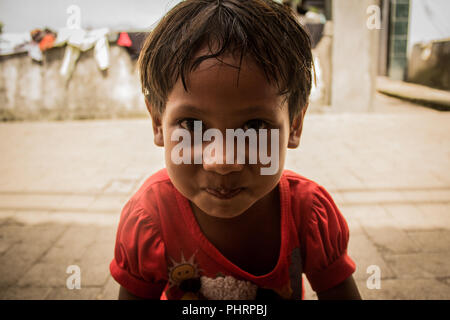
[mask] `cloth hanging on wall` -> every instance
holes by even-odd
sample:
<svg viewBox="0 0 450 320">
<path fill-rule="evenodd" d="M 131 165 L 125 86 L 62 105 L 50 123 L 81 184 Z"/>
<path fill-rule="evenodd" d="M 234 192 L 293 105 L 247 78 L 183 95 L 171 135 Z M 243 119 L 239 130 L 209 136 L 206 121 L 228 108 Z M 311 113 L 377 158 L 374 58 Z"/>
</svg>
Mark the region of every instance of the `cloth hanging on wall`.
<svg viewBox="0 0 450 320">
<path fill-rule="evenodd" d="M 39 47 L 41 51 L 44 51 L 53 47 L 53 44 L 56 38 L 56 33 L 51 30 L 47 28 L 43 30 L 39 29 L 35 29 L 30 32 L 31 37 L 34 42 L 39 43 Z"/>
<path fill-rule="evenodd" d="M 148 34 L 147 32 L 121 32 L 121 33 L 117 42 L 118 45 L 126 48 L 132 59 L 136 59 L 139 57 L 140 51 L 146 38 Z"/>
<path fill-rule="evenodd" d="M 132 42 L 127 32 L 121 32 L 117 41 L 118 46 L 129 47 L 132 45 Z"/>
<path fill-rule="evenodd" d="M 63 61 L 60 70 L 60 74 L 64 79 L 66 83 L 70 78 L 80 54 L 80 49 L 74 46 L 68 45 L 66 48 L 64 55 Z"/>
<path fill-rule="evenodd" d="M 79 57 L 80 53 L 88 50 L 94 47 L 94 56 L 100 70 L 106 70 L 109 66 L 110 61 L 109 58 L 109 47 L 107 37 L 109 30 L 108 28 L 104 28 L 86 31 L 82 29 L 71 29 L 65 28 L 60 30 L 53 46 L 62 46 L 67 44 L 66 50 L 62 65 L 59 73 L 64 77 L 65 81 L 69 80 Z"/>
<path fill-rule="evenodd" d="M 35 29 L 28 33 L 22 33 L 0 34 L 0 55 L 9 55 L 27 52 L 30 57 L 35 61 L 41 62 L 43 58 L 42 52 L 47 50 L 52 47 L 57 34 L 51 30 L 47 28 L 43 30 Z"/>
<path fill-rule="evenodd" d="M 31 39 L 32 39 L 28 46 L 28 55 L 35 61 L 41 62 L 43 60 L 43 56 L 42 52 L 43 52 L 53 47 L 54 42 L 56 37 L 56 33 L 46 27 L 44 30 L 39 29 L 35 29 L 30 32 Z"/>
<path fill-rule="evenodd" d="M 1 56 L 21 53 L 28 52 L 28 46 L 32 39 L 29 33 L 25 32 L 26 33 L 6 33 L 0 34 L 0 54 Z"/>
<path fill-rule="evenodd" d="M 41 51 L 45 51 L 53 47 L 54 39 L 55 41 L 55 36 L 52 34 L 46 34 L 39 43 L 39 46 Z"/>
<path fill-rule="evenodd" d="M 32 60 L 39 62 L 42 62 L 43 58 L 43 55 L 41 50 L 39 46 L 39 43 L 32 41 L 32 42 L 28 44 L 28 56 L 32 58 Z"/>
</svg>

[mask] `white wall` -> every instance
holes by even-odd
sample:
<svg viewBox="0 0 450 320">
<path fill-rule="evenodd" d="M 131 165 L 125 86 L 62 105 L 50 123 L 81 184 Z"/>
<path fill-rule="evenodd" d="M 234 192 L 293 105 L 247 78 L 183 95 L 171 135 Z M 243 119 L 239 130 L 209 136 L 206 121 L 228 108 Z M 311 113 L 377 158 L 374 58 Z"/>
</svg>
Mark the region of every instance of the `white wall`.
<svg viewBox="0 0 450 320">
<path fill-rule="evenodd" d="M 333 18 L 332 74 L 331 102 L 333 111 L 340 112 L 367 112 L 371 110 L 373 97 L 375 89 L 375 77 L 377 68 L 378 48 L 378 30 L 367 28 L 367 22 L 368 18 L 367 9 L 370 5 L 379 5 L 379 0 L 333 0 L 332 4 Z"/>
</svg>

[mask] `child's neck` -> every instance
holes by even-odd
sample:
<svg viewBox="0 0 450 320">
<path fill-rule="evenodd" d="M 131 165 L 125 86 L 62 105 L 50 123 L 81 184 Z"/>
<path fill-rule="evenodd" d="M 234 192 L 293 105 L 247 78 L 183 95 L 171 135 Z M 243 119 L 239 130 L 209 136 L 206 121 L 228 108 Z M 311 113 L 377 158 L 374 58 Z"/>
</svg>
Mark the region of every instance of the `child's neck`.
<svg viewBox="0 0 450 320">
<path fill-rule="evenodd" d="M 193 204 L 191 204 L 196 219 L 203 233 L 206 237 L 225 257 L 238 266 L 248 272 L 255 274 L 262 274 L 270 272 L 275 266 L 278 260 L 280 245 L 280 204 L 279 187 L 277 187 L 242 214 L 236 217 L 227 219 L 222 218 L 218 218 L 208 215 Z"/>
</svg>

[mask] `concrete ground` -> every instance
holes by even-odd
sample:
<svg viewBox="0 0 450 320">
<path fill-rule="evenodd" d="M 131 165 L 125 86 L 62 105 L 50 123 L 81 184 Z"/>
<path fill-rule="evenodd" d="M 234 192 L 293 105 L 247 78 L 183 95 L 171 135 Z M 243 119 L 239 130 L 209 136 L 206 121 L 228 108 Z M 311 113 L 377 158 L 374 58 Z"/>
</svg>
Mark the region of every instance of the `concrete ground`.
<svg viewBox="0 0 450 320">
<path fill-rule="evenodd" d="M 116 227 L 122 206 L 145 178 L 162 166 L 163 150 L 153 145 L 150 120 L 129 120 L 58 122 L 21 122 L 0 124 L 0 299 L 116 299 L 118 286 L 109 274 L 108 266 L 113 254 Z M 350 229 L 349 253 L 357 265 L 355 277 L 364 299 L 450 299 L 450 114 L 429 109 L 377 94 L 374 112 L 367 114 L 310 114 L 306 116 L 300 149 L 289 151 L 286 166 L 320 183 L 330 191 L 348 222 Z M 67 268 L 72 265 L 79 265 L 81 273 L 81 290 L 66 288 Z M 381 278 L 379 289 L 369 289 L 372 272 L 379 269 Z M 315 299 L 315 295 L 307 286 L 307 299 Z"/>
</svg>

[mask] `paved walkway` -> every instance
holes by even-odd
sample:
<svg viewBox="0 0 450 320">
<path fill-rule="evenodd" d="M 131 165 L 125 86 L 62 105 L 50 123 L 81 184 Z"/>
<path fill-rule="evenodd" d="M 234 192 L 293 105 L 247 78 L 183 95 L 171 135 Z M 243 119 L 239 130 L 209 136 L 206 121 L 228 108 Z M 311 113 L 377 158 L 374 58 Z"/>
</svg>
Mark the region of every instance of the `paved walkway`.
<svg viewBox="0 0 450 320">
<path fill-rule="evenodd" d="M 122 206 L 146 177 L 161 167 L 163 156 L 162 149 L 153 146 L 150 120 L 116 120 L 106 121 L 0 123 L 0 299 L 116 299 L 118 287 L 109 275 L 108 266 L 113 254 L 116 227 Z M 450 113 L 443 113 L 377 94 L 375 112 L 368 114 L 307 114 L 300 148 L 289 152 L 286 166 L 324 185 L 331 193 L 349 223 L 351 235 L 349 252 L 357 264 L 356 278 L 363 297 L 367 299 L 450 299 Z M 70 290 L 66 288 L 67 268 L 75 264 L 81 269 L 81 290 Z M 366 283 L 368 277 L 367 268 L 372 265 L 378 266 L 381 273 L 381 289 L 368 289 Z M 316 298 L 308 286 L 307 298 Z"/>
</svg>

